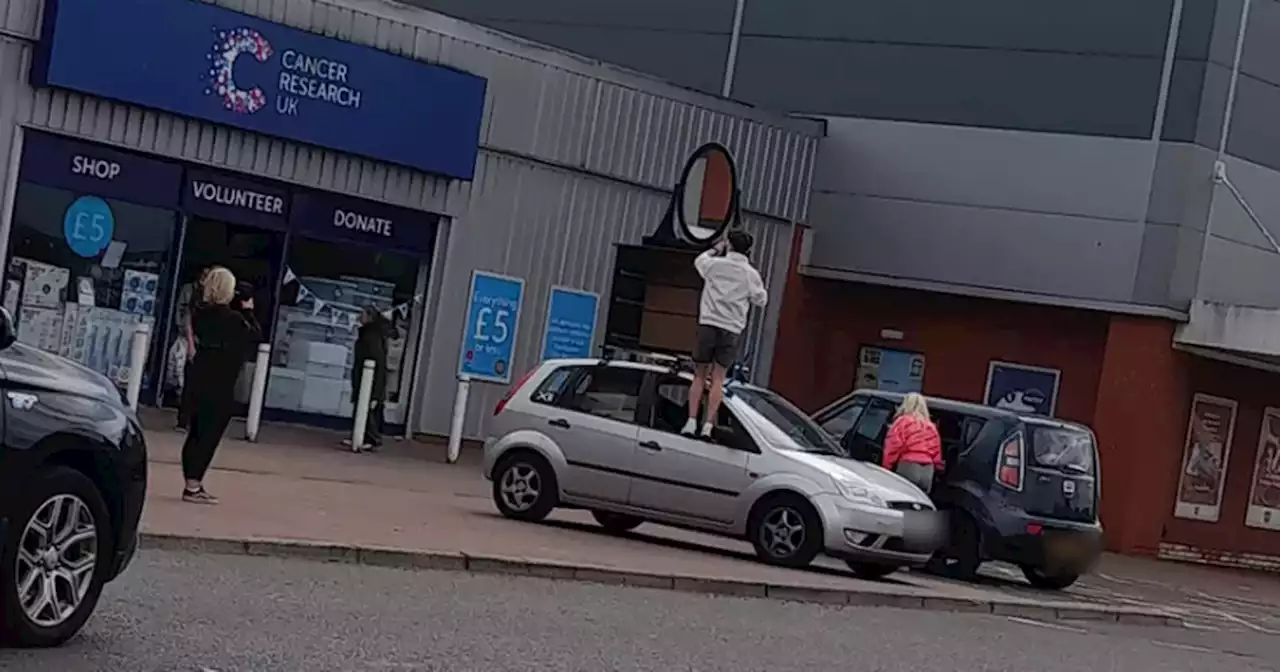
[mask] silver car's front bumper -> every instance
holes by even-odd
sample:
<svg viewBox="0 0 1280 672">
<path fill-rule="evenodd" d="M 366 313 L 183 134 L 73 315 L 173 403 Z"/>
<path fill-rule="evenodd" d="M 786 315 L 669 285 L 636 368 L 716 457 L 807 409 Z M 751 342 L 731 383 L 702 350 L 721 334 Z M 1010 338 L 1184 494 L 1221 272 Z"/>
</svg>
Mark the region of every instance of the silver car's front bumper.
<svg viewBox="0 0 1280 672">
<path fill-rule="evenodd" d="M 913 544 L 904 544 L 904 537 L 920 535 L 918 530 L 909 530 L 904 511 L 861 504 L 837 494 L 824 494 L 813 499 L 824 521 L 825 552 L 841 559 L 907 566 L 921 566 L 927 562 L 935 545 L 926 545 L 922 551 L 918 540 Z"/>
</svg>

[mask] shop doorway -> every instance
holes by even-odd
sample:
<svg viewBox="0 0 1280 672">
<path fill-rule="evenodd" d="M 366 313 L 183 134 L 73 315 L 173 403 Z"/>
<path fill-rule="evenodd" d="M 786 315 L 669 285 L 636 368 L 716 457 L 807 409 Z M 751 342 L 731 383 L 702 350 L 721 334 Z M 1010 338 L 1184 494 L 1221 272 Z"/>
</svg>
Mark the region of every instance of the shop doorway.
<svg viewBox="0 0 1280 672">
<path fill-rule="evenodd" d="M 287 245 L 287 233 L 200 217 L 191 217 L 187 220 L 179 265 L 176 298 L 170 312 L 172 328 L 168 343 L 184 336 L 188 309 L 195 286 L 202 271 L 212 266 L 225 266 L 240 280 L 252 284 L 256 318 L 262 327 L 265 341 L 269 343 L 272 333 L 279 280 L 283 271 L 284 255 Z M 249 351 L 236 394 L 238 413 L 243 413 L 247 404 L 248 385 L 252 378 L 251 363 L 255 353 Z M 176 406 L 179 400 L 171 389 L 164 399 L 164 405 Z"/>
</svg>

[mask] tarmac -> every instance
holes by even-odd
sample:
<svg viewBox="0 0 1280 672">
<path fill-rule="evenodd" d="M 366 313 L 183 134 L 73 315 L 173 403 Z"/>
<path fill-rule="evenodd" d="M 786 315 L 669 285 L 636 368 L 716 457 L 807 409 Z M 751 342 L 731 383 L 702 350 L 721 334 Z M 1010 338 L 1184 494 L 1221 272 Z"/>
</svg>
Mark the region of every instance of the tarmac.
<svg viewBox="0 0 1280 672">
<path fill-rule="evenodd" d="M 1109 555 L 1098 572 L 1065 591 L 1053 593 L 1032 590 L 1013 569 L 992 565 L 976 585 L 900 571 L 880 581 L 857 580 L 837 561 L 822 561 L 809 570 L 784 569 L 757 563 L 747 543 L 647 524 L 628 534 L 605 533 L 585 512 L 558 511 L 543 525 L 502 519 L 490 501 L 490 484 L 480 475 L 477 451 L 465 449 L 459 464 L 445 464 L 443 444 L 433 441 L 392 442 L 381 454 L 356 454 L 341 448 L 339 433 L 277 425 L 264 427 L 257 443 L 243 442 L 243 424 L 232 423 L 205 484 L 222 502 L 215 507 L 181 502 L 180 448 L 183 435 L 168 431 L 171 415 L 144 411 L 150 455 L 150 485 L 143 520 L 143 547 L 223 554 L 276 556 L 389 567 L 455 570 L 481 574 L 523 575 L 565 580 L 814 603 L 998 614 L 1039 619 L 1100 621 L 1280 635 L 1280 579 L 1273 576 Z"/>
</svg>

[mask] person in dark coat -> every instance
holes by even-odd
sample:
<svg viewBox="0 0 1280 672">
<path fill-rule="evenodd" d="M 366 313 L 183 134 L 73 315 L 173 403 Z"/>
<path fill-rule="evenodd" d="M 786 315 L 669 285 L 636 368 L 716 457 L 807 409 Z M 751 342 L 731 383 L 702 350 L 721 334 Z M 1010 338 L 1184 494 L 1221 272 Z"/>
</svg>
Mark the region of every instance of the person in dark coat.
<svg viewBox="0 0 1280 672">
<path fill-rule="evenodd" d="M 365 360 L 373 360 L 374 364 L 369 411 L 364 443 L 360 449 L 376 449 L 382 445 L 385 416 L 389 341 L 399 337 L 398 330 L 390 320 L 371 306 L 366 306 L 361 313 L 357 338 L 354 348 L 351 380 L 352 384 L 351 396 L 353 403 L 358 403 L 360 387 L 364 371 L 363 364 Z"/>
<path fill-rule="evenodd" d="M 183 377 L 184 383 L 180 393 L 177 424 L 176 429 L 180 432 L 187 432 L 195 402 L 194 387 L 190 384 L 191 368 L 196 351 L 196 346 L 192 322 L 196 309 L 201 304 L 204 282 L 212 268 L 206 268 L 201 271 L 197 280 L 193 285 L 186 311 L 182 337 L 186 339 L 187 345 L 187 354 Z"/>
<path fill-rule="evenodd" d="M 205 278 L 201 301 L 193 313 L 192 320 L 196 351 L 186 383 L 196 392 L 189 422 L 189 430 L 181 452 L 185 484 L 183 500 L 194 503 L 213 504 L 218 500 L 205 490 L 203 480 L 234 411 L 234 388 L 248 355 L 262 338 L 262 332 L 253 312 L 252 288 L 244 284 L 238 285 L 234 276 L 227 268 L 213 267 Z"/>
</svg>

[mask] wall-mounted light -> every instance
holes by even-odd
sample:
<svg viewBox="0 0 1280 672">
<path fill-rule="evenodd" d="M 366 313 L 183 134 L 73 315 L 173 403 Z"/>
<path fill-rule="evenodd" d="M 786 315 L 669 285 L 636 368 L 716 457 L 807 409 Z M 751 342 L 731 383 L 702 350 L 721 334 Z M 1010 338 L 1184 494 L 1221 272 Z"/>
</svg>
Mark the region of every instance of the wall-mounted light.
<svg viewBox="0 0 1280 672">
<path fill-rule="evenodd" d="M 881 339 L 891 341 L 900 341 L 904 339 L 905 335 L 901 330 L 893 329 L 882 329 L 880 332 Z"/>
</svg>

